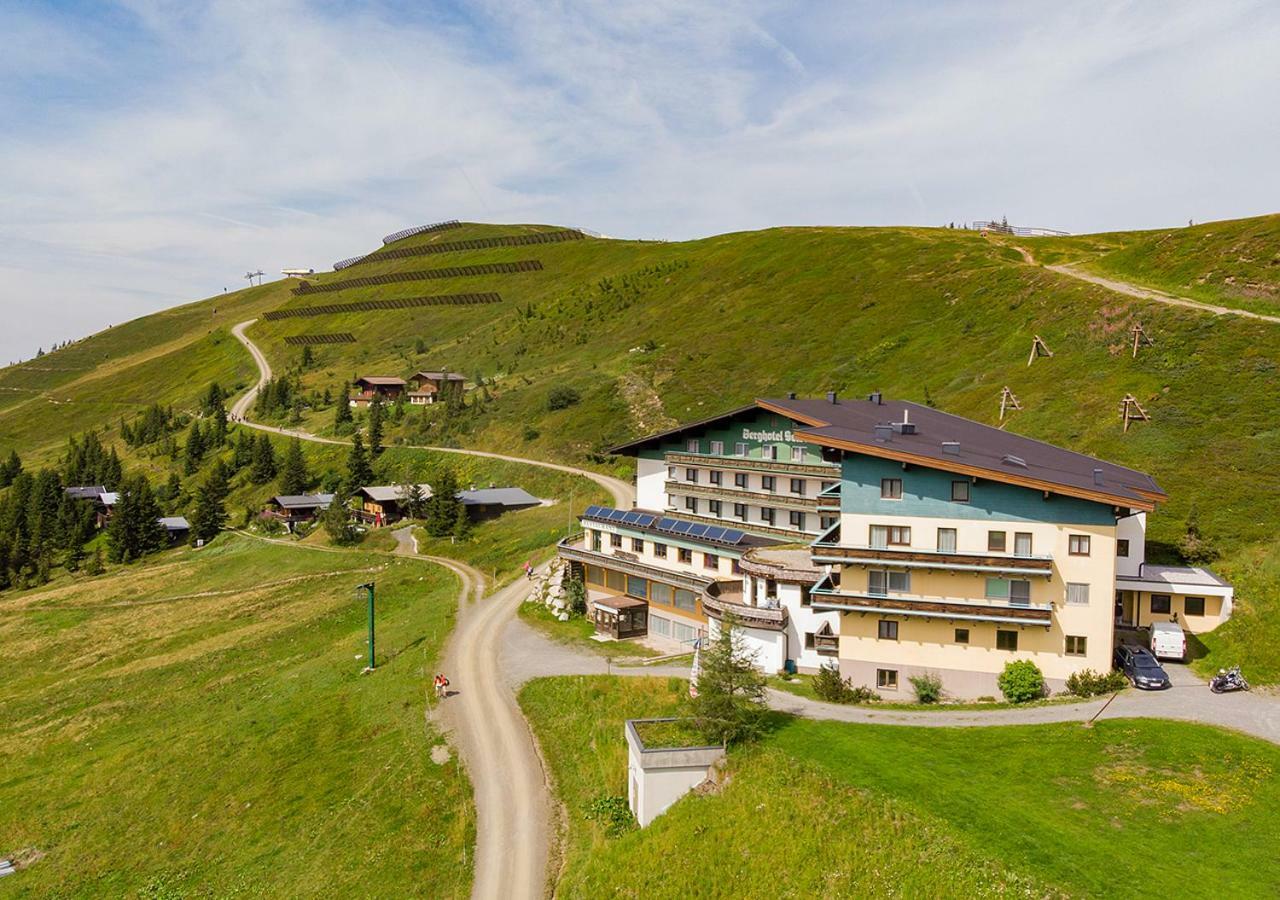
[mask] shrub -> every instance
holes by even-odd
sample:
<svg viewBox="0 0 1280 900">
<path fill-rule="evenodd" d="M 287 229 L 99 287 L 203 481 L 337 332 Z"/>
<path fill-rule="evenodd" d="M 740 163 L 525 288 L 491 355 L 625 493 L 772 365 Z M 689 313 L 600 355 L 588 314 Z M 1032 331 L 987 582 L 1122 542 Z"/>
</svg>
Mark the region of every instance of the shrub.
<svg viewBox="0 0 1280 900">
<path fill-rule="evenodd" d="M 922 704 L 937 704 L 942 697 L 943 690 L 941 678 L 932 672 L 909 677 L 909 681 L 913 688 L 918 702 Z"/>
<path fill-rule="evenodd" d="M 1090 697 L 1120 690 L 1127 686 L 1127 681 L 1123 673 L 1113 670 L 1103 673 L 1098 673 L 1091 669 L 1086 669 L 1072 674 L 1067 680 L 1066 685 L 1068 693 L 1081 697 Z"/>
<path fill-rule="evenodd" d="M 850 679 L 841 677 L 838 665 L 833 662 L 822 666 L 812 682 L 815 693 L 820 699 L 830 702 L 846 704 L 858 704 L 880 700 L 880 695 L 865 686 L 854 687 Z"/>
<path fill-rule="evenodd" d="M 860 685 L 851 689 L 849 696 L 849 702 L 853 704 L 860 704 L 870 702 L 876 702 L 882 700 L 879 694 L 865 685 Z"/>
<path fill-rule="evenodd" d="M 571 387 L 560 385 L 551 389 L 548 395 L 546 404 L 549 411 L 555 411 L 565 409 L 578 404 L 581 399 L 579 392 Z"/>
<path fill-rule="evenodd" d="M 1044 678 L 1040 669 L 1031 660 L 1008 661 L 998 679 L 998 685 L 1005 698 L 1012 703 L 1023 703 L 1042 697 L 1045 691 Z"/>
<path fill-rule="evenodd" d="M 590 802 L 584 815 L 587 820 L 599 823 L 608 837 L 617 837 L 634 828 L 636 824 L 626 797 L 614 795 L 599 795 Z"/>
<path fill-rule="evenodd" d="M 524 441 L 528 442 L 536 440 L 540 437 L 540 431 L 537 429 L 529 426 L 524 429 L 523 436 Z"/>
</svg>

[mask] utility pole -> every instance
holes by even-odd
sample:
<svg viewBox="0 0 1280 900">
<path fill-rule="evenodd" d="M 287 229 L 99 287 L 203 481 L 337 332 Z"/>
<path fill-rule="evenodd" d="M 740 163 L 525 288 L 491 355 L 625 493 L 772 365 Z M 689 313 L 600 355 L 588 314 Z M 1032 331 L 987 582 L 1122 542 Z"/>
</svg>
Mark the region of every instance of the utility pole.
<svg viewBox="0 0 1280 900">
<path fill-rule="evenodd" d="M 374 618 L 375 608 L 375 584 L 373 581 L 357 586 L 356 591 L 365 591 L 367 595 L 368 613 L 368 665 L 364 671 L 371 672 L 376 668 L 375 657 L 375 622 Z"/>
</svg>

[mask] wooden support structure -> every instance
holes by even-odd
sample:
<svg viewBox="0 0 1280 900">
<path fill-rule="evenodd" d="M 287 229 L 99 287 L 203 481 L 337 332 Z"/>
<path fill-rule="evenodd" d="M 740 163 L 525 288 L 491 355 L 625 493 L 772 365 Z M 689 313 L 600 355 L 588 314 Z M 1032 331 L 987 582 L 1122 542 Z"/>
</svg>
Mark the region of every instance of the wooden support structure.
<svg viewBox="0 0 1280 900">
<path fill-rule="evenodd" d="M 1123 430 L 1127 433 L 1131 421 L 1149 421 L 1150 417 L 1140 404 L 1136 397 L 1129 392 L 1120 403 L 1123 422 Z"/>
<path fill-rule="evenodd" d="M 1147 334 L 1140 322 L 1132 326 L 1131 333 L 1133 337 L 1132 350 L 1132 357 L 1136 358 L 1140 345 L 1154 346 L 1154 342 Z"/>
<path fill-rule="evenodd" d="M 1002 422 L 1007 410 L 1020 410 L 1021 406 L 1017 398 L 1007 385 L 1003 389 L 1000 402 L 1000 410 L 999 417 Z"/>
<path fill-rule="evenodd" d="M 1052 357 L 1053 353 L 1038 334 L 1034 336 L 1033 343 L 1027 365 L 1029 366 L 1034 362 L 1037 357 Z"/>
</svg>

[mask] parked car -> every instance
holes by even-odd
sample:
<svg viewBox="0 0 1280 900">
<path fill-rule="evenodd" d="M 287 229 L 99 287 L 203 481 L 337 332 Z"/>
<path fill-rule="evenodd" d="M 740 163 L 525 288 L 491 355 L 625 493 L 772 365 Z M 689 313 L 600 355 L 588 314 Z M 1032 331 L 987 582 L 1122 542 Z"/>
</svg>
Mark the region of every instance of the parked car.
<svg viewBox="0 0 1280 900">
<path fill-rule="evenodd" d="M 1156 658 L 1147 648 L 1128 644 L 1117 647 L 1114 658 L 1116 668 L 1123 672 L 1137 688 L 1149 690 L 1165 689 L 1171 686 L 1170 679 Z"/>
<path fill-rule="evenodd" d="M 1182 628 L 1174 621 L 1155 622 L 1150 625 L 1150 648 L 1154 656 L 1158 659 L 1171 659 L 1180 661 L 1186 658 L 1187 641 Z"/>
</svg>

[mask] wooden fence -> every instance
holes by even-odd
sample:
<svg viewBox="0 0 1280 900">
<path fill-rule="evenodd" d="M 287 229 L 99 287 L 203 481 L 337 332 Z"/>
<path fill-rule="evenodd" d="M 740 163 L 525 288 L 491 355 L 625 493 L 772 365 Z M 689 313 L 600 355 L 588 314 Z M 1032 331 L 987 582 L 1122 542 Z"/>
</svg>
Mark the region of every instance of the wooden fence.
<svg viewBox="0 0 1280 900">
<path fill-rule="evenodd" d="M 402 230 L 383 237 L 383 246 L 418 234 L 443 231 L 462 227 L 462 223 L 457 220 L 448 220 L 428 225 L 418 226 Z"/>
<path fill-rule="evenodd" d="M 584 239 L 585 235 L 579 230 L 563 230 L 522 235 L 504 236 L 428 244 L 412 247 L 382 249 L 351 261 L 344 261 L 349 265 L 393 259 L 483 249 L 555 243 Z"/>
<path fill-rule="evenodd" d="M 453 305 L 457 306 L 501 303 L 501 296 L 496 293 L 473 293 L 362 301 L 343 304 L 328 304 L 309 307 L 269 311 L 263 314 L 263 318 L 270 321 L 288 318 L 314 316 L 383 310 L 394 310 L 420 307 Z"/>
<path fill-rule="evenodd" d="M 296 346 L 350 343 L 356 342 L 355 337 L 349 333 L 336 333 L 332 334 L 317 334 L 286 336 L 283 341 L 288 345 Z"/>
<path fill-rule="evenodd" d="M 536 271 L 544 269 L 540 260 L 524 260 L 510 263 L 494 263 L 395 273 L 349 279 L 323 284 L 314 284 L 303 280 L 292 291 L 293 295 L 333 292 L 359 287 L 364 287 L 412 281 Z"/>
</svg>

